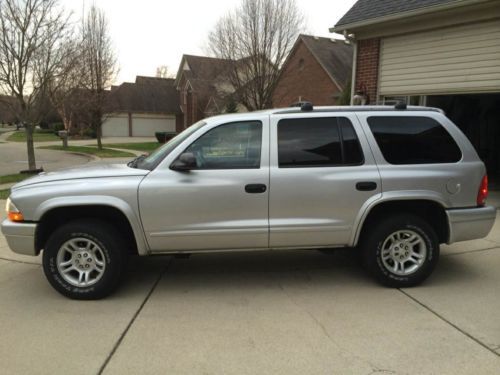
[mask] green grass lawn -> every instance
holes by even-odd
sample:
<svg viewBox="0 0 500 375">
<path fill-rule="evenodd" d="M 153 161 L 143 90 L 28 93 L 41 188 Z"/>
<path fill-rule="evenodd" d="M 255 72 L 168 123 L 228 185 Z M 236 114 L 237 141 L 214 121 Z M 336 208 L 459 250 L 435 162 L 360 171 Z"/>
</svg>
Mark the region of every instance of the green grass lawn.
<svg viewBox="0 0 500 375">
<path fill-rule="evenodd" d="M 0 176 L 0 185 L 10 183 L 15 183 L 26 179 L 33 176 L 33 174 L 12 174 L 10 175 L 6 175 Z"/>
<path fill-rule="evenodd" d="M 155 150 L 157 148 L 161 146 L 161 144 L 157 142 L 145 142 L 141 143 L 121 143 L 109 144 L 105 144 L 102 146 L 113 148 L 126 149 L 145 152 L 151 152 Z"/>
<path fill-rule="evenodd" d="M 52 133 L 40 133 L 36 132 L 33 134 L 34 138 L 34 142 L 35 142 L 61 141 L 59 137 Z M 7 138 L 7 141 L 16 142 L 26 142 L 26 135 L 24 131 L 16 131 Z"/>
<path fill-rule="evenodd" d="M 105 148 L 101 149 L 103 150 L 98 150 L 96 146 L 91 147 L 89 146 L 68 146 L 66 149 L 61 146 L 55 146 L 49 146 L 37 147 L 40 149 L 46 149 L 64 151 L 71 152 L 75 152 L 93 155 L 104 158 L 127 157 L 135 157 L 135 154 L 127 152 L 114 150 Z"/>
<path fill-rule="evenodd" d="M 10 193 L 10 189 L 6 189 L 4 190 L 0 190 L 0 199 L 5 200 L 9 197 Z"/>
</svg>

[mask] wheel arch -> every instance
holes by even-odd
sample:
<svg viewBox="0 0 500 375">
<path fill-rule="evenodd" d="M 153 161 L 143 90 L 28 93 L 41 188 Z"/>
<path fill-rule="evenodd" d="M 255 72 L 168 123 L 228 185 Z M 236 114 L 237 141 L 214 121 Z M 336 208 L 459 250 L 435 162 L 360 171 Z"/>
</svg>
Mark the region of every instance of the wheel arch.
<svg viewBox="0 0 500 375">
<path fill-rule="evenodd" d="M 444 203 L 440 200 L 430 197 L 403 197 L 392 197 L 388 199 L 380 199 L 372 203 L 364 212 L 358 220 L 358 224 L 356 226 L 356 230 L 353 234 L 352 245 L 357 246 L 359 242 L 367 232 L 372 224 L 378 219 L 384 216 L 399 213 L 404 213 L 413 214 L 420 217 L 428 222 L 436 231 L 440 243 L 447 243 L 449 239 L 450 231 Z"/>
<path fill-rule="evenodd" d="M 52 199 L 43 203 L 35 212 L 35 219 L 38 223 L 35 235 L 35 246 L 38 254 L 43 248 L 53 230 L 62 224 L 74 219 L 89 218 L 93 218 L 107 221 L 114 225 L 126 236 L 128 241 L 134 244 L 132 251 L 140 255 L 145 255 L 149 252 L 140 221 L 132 208 L 124 201 L 120 199 L 111 197 L 93 197 L 83 196 L 81 197 L 65 197 Z"/>
</svg>

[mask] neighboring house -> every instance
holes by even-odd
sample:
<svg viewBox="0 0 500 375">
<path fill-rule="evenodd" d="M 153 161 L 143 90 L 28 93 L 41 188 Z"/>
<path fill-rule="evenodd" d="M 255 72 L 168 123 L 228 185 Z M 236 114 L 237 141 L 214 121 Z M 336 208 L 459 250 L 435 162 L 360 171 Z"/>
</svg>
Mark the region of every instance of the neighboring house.
<svg viewBox="0 0 500 375">
<path fill-rule="evenodd" d="M 273 107 L 287 107 L 297 102 L 309 101 L 316 105 L 333 105 L 338 104 L 338 99 L 350 81 L 352 72 L 353 47 L 343 40 L 334 39 L 304 35 L 300 35 L 282 68 L 281 74 L 273 94 Z"/>
<path fill-rule="evenodd" d="M 146 137 L 153 137 L 157 131 L 176 132 L 176 121 L 180 120 L 179 113 L 179 97 L 175 87 L 173 79 L 150 77 L 137 76 L 135 83 L 124 83 L 118 86 L 113 86 L 108 97 L 107 112 L 104 117 L 102 132 L 104 137 L 117 136 Z"/>
<path fill-rule="evenodd" d="M 178 91 L 181 114 L 181 118 L 178 124 L 177 131 L 181 131 L 203 118 L 226 112 L 226 108 L 231 100 L 234 88 L 229 79 L 229 71 L 232 67 L 232 61 L 217 58 L 187 55 L 183 55 L 176 77 L 175 84 Z M 243 111 L 247 110 L 242 106 L 237 104 L 237 111 Z"/>
<path fill-rule="evenodd" d="M 490 174 L 500 174 L 500 0 L 359 0 L 330 31 L 343 34 L 355 44 L 353 92 L 366 103 L 393 104 L 401 99 L 411 104 L 434 106 L 444 109 L 447 114 L 467 135 L 486 164 Z"/>
</svg>

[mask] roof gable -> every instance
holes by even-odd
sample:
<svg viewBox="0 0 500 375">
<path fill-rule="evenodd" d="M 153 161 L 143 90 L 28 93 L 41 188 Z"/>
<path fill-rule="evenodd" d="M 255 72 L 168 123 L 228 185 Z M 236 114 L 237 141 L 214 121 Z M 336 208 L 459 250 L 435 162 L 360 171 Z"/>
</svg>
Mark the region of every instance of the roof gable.
<svg viewBox="0 0 500 375">
<path fill-rule="evenodd" d="M 318 62 L 336 85 L 338 86 L 340 90 L 343 90 L 346 84 L 351 77 L 353 61 L 353 47 L 342 40 L 311 36 L 307 35 L 300 35 L 299 38 L 309 50 L 313 56 Z"/>
<path fill-rule="evenodd" d="M 222 74 L 223 74 L 229 70 L 231 66 L 231 61 L 223 59 L 210 57 L 189 55 L 183 55 L 178 71 L 175 82 L 178 86 L 184 75 L 188 80 L 209 81 L 214 81 Z"/>
</svg>

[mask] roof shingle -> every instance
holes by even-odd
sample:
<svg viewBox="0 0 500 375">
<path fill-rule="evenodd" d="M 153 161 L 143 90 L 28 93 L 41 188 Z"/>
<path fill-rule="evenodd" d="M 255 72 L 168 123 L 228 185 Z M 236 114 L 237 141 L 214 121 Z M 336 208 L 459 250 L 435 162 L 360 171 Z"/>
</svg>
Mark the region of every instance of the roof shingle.
<svg viewBox="0 0 500 375">
<path fill-rule="evenodd" d="M 354 5 L 337 23 L 334 27 L 337 27 L 370 19 L 374 19 L 394 14 L 402 13 L 415 10 L 422 8 L 435 6 L 448 3 L 459 2 L 462 0 L 358 0 Z"/>
<path fill-rule="evenodd" d="M 328 38 L 305 35 L 300 35 L 300 38 L 322 66 L 331 78 L 343 89 L 351 76 L 353 60 L 353 49 L 352 45 L 348 44 L 341 40 L 337 40 Z"/>
<path fill-rule="evenodd" d="M 109 94 L 109 104 L 108 111 L 119 112 L 161 113 L 166 113 L 171 114 L 179 112 L 179 96 L 174 84 L 174 80 L 163 78 L 137 76 L 135 83 L 126 82 L 115 88 L 113 88 Z"/>
</svg>

